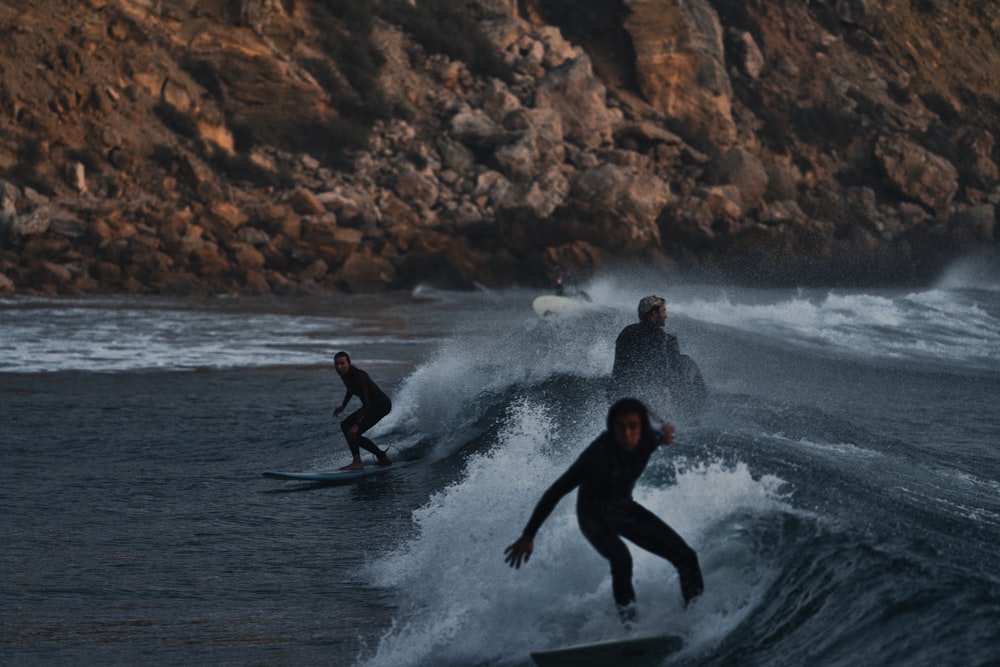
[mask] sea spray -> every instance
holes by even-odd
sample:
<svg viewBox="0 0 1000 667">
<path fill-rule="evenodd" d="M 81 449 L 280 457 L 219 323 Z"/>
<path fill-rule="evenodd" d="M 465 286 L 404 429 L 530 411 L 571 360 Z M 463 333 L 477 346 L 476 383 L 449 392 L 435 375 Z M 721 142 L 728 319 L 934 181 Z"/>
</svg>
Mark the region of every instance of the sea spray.
<svg viewBox="0 0 1000 667">
<path fill-rule="evenodd" d="M 372 584 L 394 592 L 398 611 L 393 625 L 363 665 L 467 664 L 471 662 L 521 660 L 530 650 L 620 635 L 622 630 L 614 610 L 607 564 L 588 544 L 576 525 L 574 493 L 563 500 L 539 532 L 531 560 L 515 572 L 503 562 L 502 550 L 517 538 L 539 497 L 598 433 L 603 424 L 557 429 L 550 411 L 526 400 L 513 403 L 497 435 L 497 444 L 487 452 L 470 456 L 461 479 L 438 493 L 412 515 L 417 535 L 398 549 L 372 563 L 368 571 Z M 635 498 L 669 522 L 701 555 L 708 591 L 690 611 L 683 610 L 676 573 L 670 564 L 633 546 L 641 632 L 679 632 L 704 643 L 725 634 L 749 611 L 766 585 L 772 563 L 756 560 L 744 526 L 759 516 L 788 511 L 780 480 L 769 475 L 755 480 L 745 465 L 730 466 L 713 461 L 678 470 L 675 485 L 661 488 L 640 485 Z"/>
</svg>

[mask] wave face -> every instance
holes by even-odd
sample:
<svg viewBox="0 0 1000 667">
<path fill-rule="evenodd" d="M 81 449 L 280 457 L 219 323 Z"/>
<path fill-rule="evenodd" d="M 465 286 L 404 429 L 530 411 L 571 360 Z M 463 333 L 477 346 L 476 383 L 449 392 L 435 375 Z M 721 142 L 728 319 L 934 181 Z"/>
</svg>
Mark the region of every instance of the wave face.
<svg viewBox="0 0 1000 667">
<path fill-rule="evenodd" d="M 657 456 L 638 488 L 637 499 L 666 520 L 698 551 L 706 579 L 706 594 L 685 611 L 672 566 L 634 547 L 640 618 L 638 632 L 679 632 L 688 643 L 670 665 L 990 664 L 999 645 L 1000 589 L 992 546 L 1000 535 L 1000 487 L 994 399 L 1000 389 L 1000 295 L 994 290 L 955 284 L 921 291 L 844 292 L 724 290 L 679 286 L 669 291 L 669 327 L 679 333 L 682 349 L 700 362 L 713 393 L 708 410 L 697 422 L 679 425 L 679 444 Z M 528 664 L 529 651 L 620 635 L 606 563 L 589 547 L 576 526 L 571 494 L 539 532 L 532 561 L 515 572 L 504 565 L 501 551 L 517 537 L 539 496 L 601 430 L 607 406 L 602 395 L 617 331 L 634 318 L 630 307 L 641 295 L 607 282 L 586 286 L 601 312 L 544 322 L 494 310 L 487 325 L 461 331 L 405 380 L 400 394 L 410 411 L 397 414 L 397 431 L 426 434 L 425 450 L 435 460 L 461 458 L 460 472 L 412 514 L 414 535 L 370 564 L 367 577 L 375 586 L 394 592 L 395 624 L 358 658 L 362 665 Z"/>
<path fill-rule="evenodd" d="M 253 369 L 266 387 L 267 368 L 328 366 L 335 350 L 347 347 L 357 362 L 390 387 L 395 409 L 373 432 L 373 438 L 413 462 L 397 474 L 410 484 L 406 505 L 368 531 L 378 539 L 361 548 L 353 531 L 329 550 L 367 550 L 362 572 L 340 570 L 324 556 L 322 576 L 337 581 L 357 576 L 384 604 L 392 621 L 359 633 L 357 665 L 527 665 L 534 650 L 620 635 L 607 566 L 576 528 L 573 495 L 563 500 L 539 532 L 531 561 L 515 572 L 504 564 L 502 550 L 517 538 L 538 498 L 603 428 L 607 407 L 604 391 L 618 330 L 635 319 L 635 303 L 650 290 L 668 298 L 669 329 L 701 367 L 712 394 L 701 418 L 678 424 L 678 443 L 657 453 L 637 488 L 636 499 L 668 522 L 698 552 L 706 582 L 706 594 L 685 611 L 671 565 L 633 547 L 640 632 L 670 631 L 686 638 L 670 665 L 995 665 L 1000 638 L 1000 582 L 995 551 L 1000 541 L 1000 460 L 996 398 L 1000 393 L 1000 289 L 977 273 L 958 270 L 927 290 L 758 290 L 681 285 L 637 291 L 635 277 L 608 278 L 585 286 L 593 302 L 573 316 L 538 318 L 530 308 L 534 294 L 521 290 L 459 294 L 422 289 L 410 294 L 285 304 L 218 304 L 196 308 L 175 302 L 10 300 L 0 303 L 1 377 L 88 372 L 129 375 L 130 382 L 153 383 L 161 371 Z M 317 428 L 320 417 L 302 412 L 303 397 L 288 395 L 282 414 Z M 299 446 L 300 436 L 280 428 L 282 447 Z M 357 509 L 332 509 L 340 522 L 357 519 Z M 369 502 L 390 503 L 392 486 L 385 486 Z M 329 383 L 315 380 L 308 391 L 329 391 Z"/>
</svg>

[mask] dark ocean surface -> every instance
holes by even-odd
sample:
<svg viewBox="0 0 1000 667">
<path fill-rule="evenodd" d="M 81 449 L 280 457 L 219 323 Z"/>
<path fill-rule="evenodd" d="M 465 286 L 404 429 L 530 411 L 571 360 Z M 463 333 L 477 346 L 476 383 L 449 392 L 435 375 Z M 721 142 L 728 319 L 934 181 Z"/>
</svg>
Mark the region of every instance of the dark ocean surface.
<svg viewBox="0 0 1000 667">
<path fill-rule="evenodd" d="M 539 496 L 603 428 L 614 340 L 645 293 L 668 298 L 668 327 L 701 367 L 712 393 L 705 415 L 677 425 L 678 445 L 655 455 L 635 497 L 674 527 L 698 552 L 706 580 L 706 594 L 685 611 L 673 567 L 633 547 L 640 633 L 680 633 L 686 646 L 663 664 L 681 666 L 985 666 L 1000 663 L 1000 276 L 991 266 L 954 268 L 935 285 L 907 290 L 764 290 L 673 284 L 651 276 L 615 276 L 586 285 L 594 303 L 574 314 L 539 319 L 525 290 L 454 293 L 426 290 L 374 297 L 184 301 L 139 298 L 0 300 L 0 506 L 5 534 L 0 552 L 0 665 L 530 665 L 530 651 L 620 636 L 606 565 L 578 532 L 572 496 L 564 500 L 539 532 L 531 562 L 514 572 L 503 563 L 502 550 L 518 536 Z M 369 434 L 403 466 L 349 486 L 323 486 L 265 479 L 262 470 L 319 470 L 341 466 L 350 459 L 332 411 L 344 395 L 330 362 L 342 348 L 392 396 L 395 410 Z"/>
</svg>

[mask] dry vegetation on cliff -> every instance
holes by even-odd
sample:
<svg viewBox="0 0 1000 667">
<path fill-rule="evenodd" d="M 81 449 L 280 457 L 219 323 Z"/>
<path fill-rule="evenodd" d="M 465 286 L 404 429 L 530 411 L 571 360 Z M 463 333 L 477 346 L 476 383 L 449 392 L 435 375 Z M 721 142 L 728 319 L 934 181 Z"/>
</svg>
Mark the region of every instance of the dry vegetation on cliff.
<svg viewBox="0 0 1000 667">
<path fill-rule="evenodd" d="M 791 2 L 716 0 L 576 0 L 384 1 L 340 0 L 12 0 L 0 9 L 0 293 L 248 293 L 386 289 L 428 282 L 450 287 L 544 283 L 557 264 L 585 273 L 616 262 L 644 261 L 706 277 L 777 283 L 923 281 L 961 252 L 995 251 L 1000 155 L 992 133 L 1000 117 L 1000 8 L 968 0 L 818 0 Z"/>
</svg>

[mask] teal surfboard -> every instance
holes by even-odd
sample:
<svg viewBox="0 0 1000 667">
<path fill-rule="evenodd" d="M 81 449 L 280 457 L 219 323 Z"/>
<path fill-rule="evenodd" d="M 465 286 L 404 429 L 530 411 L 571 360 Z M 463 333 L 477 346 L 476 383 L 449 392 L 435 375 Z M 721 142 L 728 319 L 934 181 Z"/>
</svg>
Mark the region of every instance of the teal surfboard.
<svg viewBox="0 0 1000 667">
<path fill-rule="evenodd" d="M 530 656 L 539 667 L 654 667 L 662 664 L 665 657 L 681 649 L 684 643 L 683 638 L 676 635 L 655 635 L 603 641 L 549 650 L 533 652 Z"/>
<path fill-rule="evenodd" d="M 264 471 L 262 475 L 267 478 L 290 481 L 314 482 L 328 484 L 339 484 L 352 482 L 364 477 L 386 473 L 393 470 L 395 466 L 385 466 L 367 465 L 363 468 L 355 470 L 306 471 L 300 472 L 273 471 L 273 470 Z"/>
</svg>

